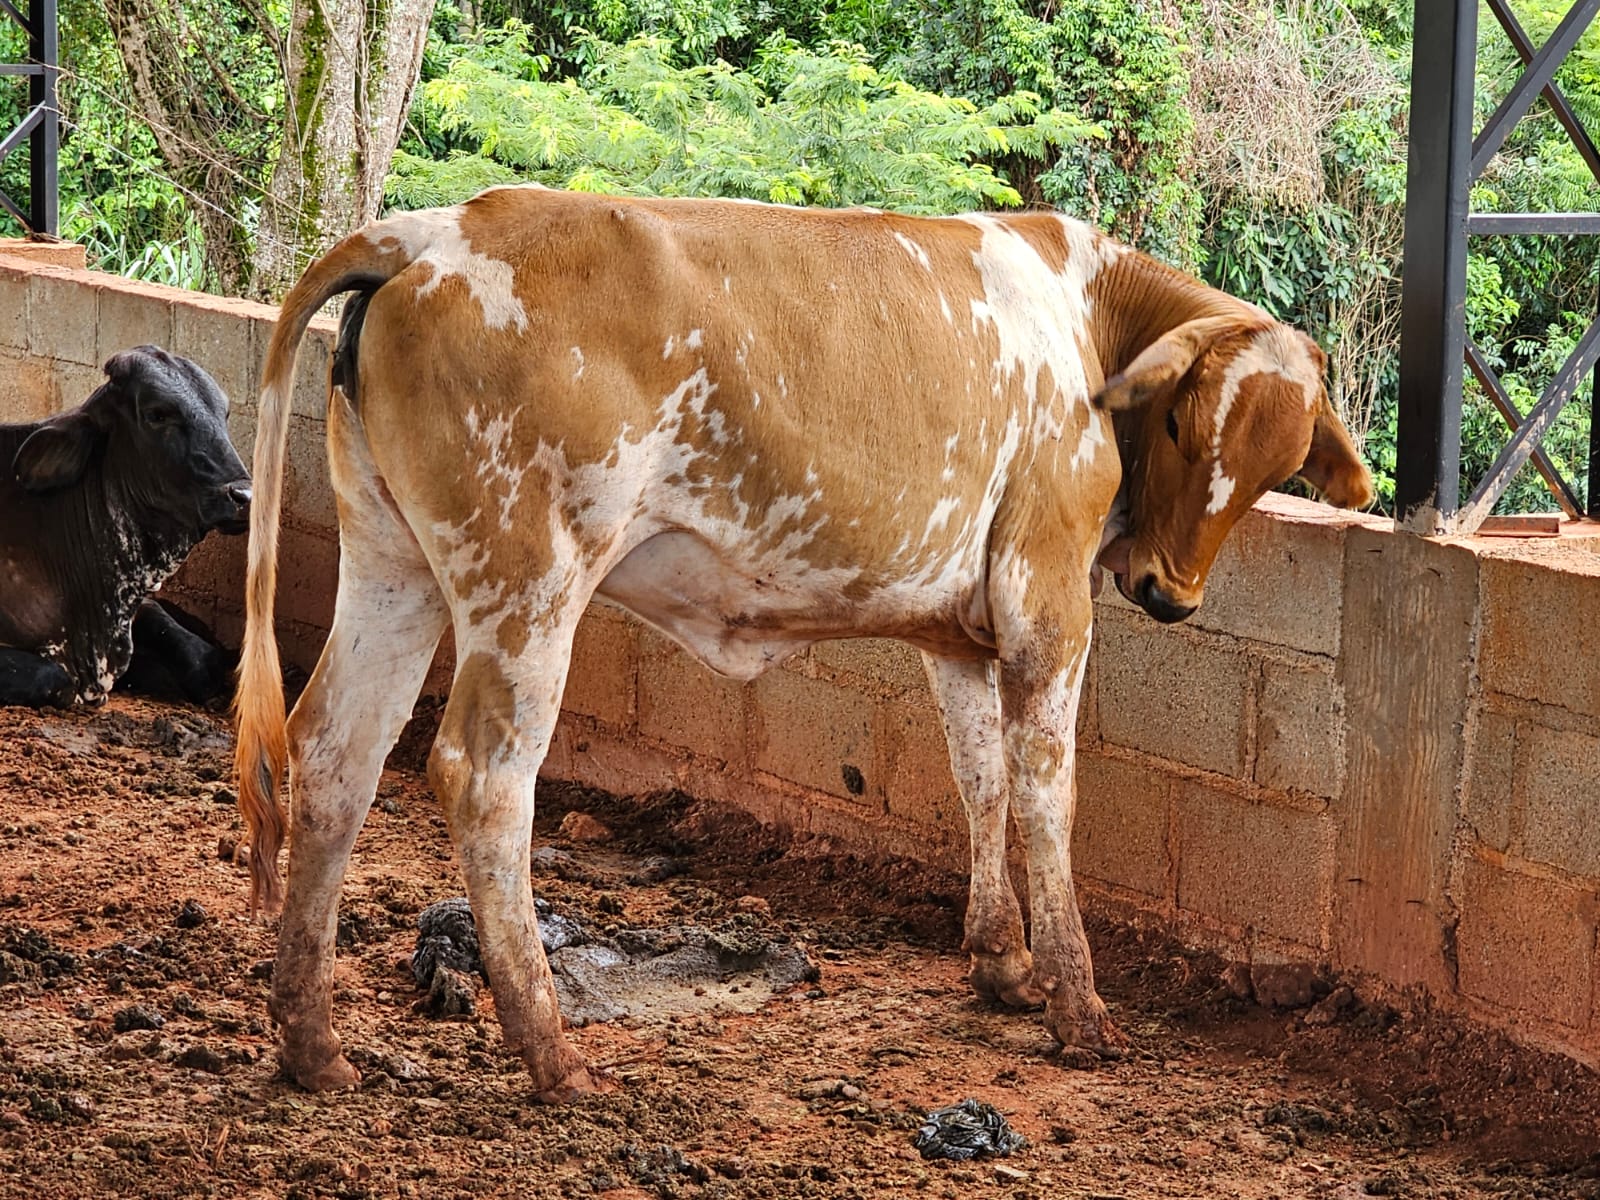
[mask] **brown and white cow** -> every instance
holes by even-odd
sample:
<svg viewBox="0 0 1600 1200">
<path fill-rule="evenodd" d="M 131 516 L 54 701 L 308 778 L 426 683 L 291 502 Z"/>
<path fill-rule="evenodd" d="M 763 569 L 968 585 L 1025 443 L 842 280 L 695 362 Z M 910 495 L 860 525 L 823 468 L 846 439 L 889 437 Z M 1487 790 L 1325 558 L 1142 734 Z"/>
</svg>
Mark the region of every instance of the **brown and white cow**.
<svg viewBox="0 0 1600 1200">
<path fill-rule="evenodd" d="M 575 628 L 593 595 L 622 604 L 724 675 L 747 680 L 820 638 L 896 637 L 923 651 L 972 828 L 972 892 L 966 932 L 976 990 L 1015 1005 L 1046 1003 L 1048 1027 L 1063 1044 L 1105 1050 L 1120 1040 L 1096 991 L 1069 870 L 1075 714 L 1091 637 L 1091 573 L 1102 547 L 1123 591 L 1163 621 L 1192 613 L 1222 536 L 1263 491 L 1298 473 L 1338 504 L 1366 505 L 1371 481 L 1324 395 L 1322 355 L 1307 337 L 1070 219 L 1044 214 L 921 218 L 716 201 L 628 199 L 502 187 L 458 207 L 396 215 L 346 239 L 311 267 L 286 300 L 265 368 L 249 566 L 248 625 L 238 705 L 240 798 L 252 835 L 253 899 L 275 909 L 284 822 L 276 798 L 286 759 L 291 771 L 291 856 L 271 998 L 287 1073 L 309 1089 L 355 1081 L 330 1022 L 337 893 L 382 764 L 409 713 L 443 629 L 453 626 L 458 666 L 429 767 L 461 860 L 502 1027 L 545 1099 L 574 1097 L 599 1083 L 564 1037 L 529 886 L 534 781 L 557 719 Z M 349 290 L 327 416 L 329 460 L 340 513 L 341 563 L 334 627 L 308 687 L 285 725 L 272 621 L 284 442 L 295 353 L 311 314 Z M 1031 951 L 1003 861 L 1007 807 L 1016 813 L 1030 871 Z"/>
</svg>

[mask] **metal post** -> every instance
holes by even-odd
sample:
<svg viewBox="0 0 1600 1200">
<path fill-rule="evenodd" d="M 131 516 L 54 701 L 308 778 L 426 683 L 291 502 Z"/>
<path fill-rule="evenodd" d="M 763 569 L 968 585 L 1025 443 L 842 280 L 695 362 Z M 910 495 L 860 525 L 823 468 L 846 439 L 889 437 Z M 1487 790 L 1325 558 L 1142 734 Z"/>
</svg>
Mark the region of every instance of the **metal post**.
<svg viewBox="0 0 1600 1200">
<path fill-rule="evenodd" d="M 1463 373 L 1468 209 L 1478 0 L 1416 0 L 1404 247 L 1396 477 L 1397 524 L 1425 536 L 1446 532 L 1459 504 L 1460 406 Z"/>
<path fill-rule="evenodd" d="M 44 69 L 30 77 L 30 105 L 42 111 L 42 120 L 30 138 L 30 210 L 32 231 L 54 235 L 58 233 L 59 211 L 58 157 L 59 149 L 59 131 L 57 85 L 59 69 L 59 39 L 57 17 L 57 0 L 30 0 L 30 57 Z"/>
<path fill-rule="evenodd" d="M 1589 449 L 1585 503 L 1585 514 L 1591 519 L 1600 519 L 1600 364 L 1594 370 L 1591 399 Z M 1600 307 L 1600 290 L 1597 290 L 1597 307 Z"/>
</svg>

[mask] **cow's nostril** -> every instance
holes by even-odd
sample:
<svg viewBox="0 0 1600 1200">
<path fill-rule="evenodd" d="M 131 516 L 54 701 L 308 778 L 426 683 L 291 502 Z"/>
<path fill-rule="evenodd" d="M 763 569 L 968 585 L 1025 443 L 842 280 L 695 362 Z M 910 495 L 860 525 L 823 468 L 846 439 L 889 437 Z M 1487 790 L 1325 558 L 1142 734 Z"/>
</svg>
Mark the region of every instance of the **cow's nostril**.
<svg viewBox="0 0 1600 1200">
<path fill-rule="evenodd" d="M 253 495 L 252 485 L 248 483 L 230 484 L 227 490 L 228 497 L 241 507 L 247 506 L 251 503 Z"/>
<path fill-rule="evenodd" d="M 1164 623 L 1174 623 L 1184 620 L 1196 610 L 1197 605 L 1177 603 L 1156 584 L 1153 576 L 1146 576 L 1141 582 L 1139 589 L 1139 602 L 1149 615 L 1155 619 Z"/>
</svg>

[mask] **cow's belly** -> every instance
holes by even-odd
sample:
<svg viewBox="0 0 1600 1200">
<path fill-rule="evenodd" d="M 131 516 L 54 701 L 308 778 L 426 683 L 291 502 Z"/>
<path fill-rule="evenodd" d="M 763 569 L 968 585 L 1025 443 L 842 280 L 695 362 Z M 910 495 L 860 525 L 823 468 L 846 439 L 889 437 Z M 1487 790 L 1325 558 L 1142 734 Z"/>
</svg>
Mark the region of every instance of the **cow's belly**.
<svg viewBox="0 0 1600 1200">
<path fill-rule="evenodd" d="M 991 652 L 962 616 L 976 593 L 979 580 L 959 571 L 947 572 L 938 582 L 919 585 L 908 582 L 865 589 L 848 586 L 860 573 L 735 564 L 694 533 L 671 531 L 654 535 L 627 554 L 602 581 L 596 594 L 625 608 L 678 642 L 713 670 L 738 679 L 750 679 L 814 642 L 831 638 L 892 636 L 942 654 L 977 658 Z"/>
</svg>

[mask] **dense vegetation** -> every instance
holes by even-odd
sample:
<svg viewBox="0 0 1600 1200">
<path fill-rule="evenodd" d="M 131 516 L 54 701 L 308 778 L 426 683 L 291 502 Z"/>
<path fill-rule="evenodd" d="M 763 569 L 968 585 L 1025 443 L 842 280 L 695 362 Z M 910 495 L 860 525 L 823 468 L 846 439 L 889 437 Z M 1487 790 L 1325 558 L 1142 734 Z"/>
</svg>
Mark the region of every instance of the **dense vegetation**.
<svg viewBox="0 0 1600 1200">
<path fill-rule="evenodd" d="M 451 202 L 494 182 L 521 179 L 599 191 L 732 195 L 807 204 L 869 204 L 921 212 L 1053 203 L 1306 328 L 1329 350 L 1333 393 L 1363 441 L 1386 501 L 1392 493 L 1410 11 L 1398 0 L 460 0 L 438 3 L 411 123 L 385 191 L 396 208 Z M 154 139 L 124 101 L 117 54 L 98 4 L 63 0 L 63 233 L 86 243 L 101 267 L 196 287 L 207 283 L 194 212 L 208 197 L 172 185 Z M 1520 407 L 1528 408 L 1594 312 L 1600 265 L 1594 238 L 1496 238 L 1473 243 L 1468 324 Z M 1542 101 L 1486 172 L 1473 202 L 1477 210 L 1600 209 L 1600 190 Z M 1479 120 L 1488 114 L 1513 78 L 1518 60 L 1485 7 L 1480 21 Z M 1600 34 L 1592 30 L 1557 77 L 1578 114 L 1600 129 Z M 1504 425 L 1472 384 L 1464 417 L 1464 477 L 1476 480 L 1504 440 Z M 261 36 L 240 37 L 237 84 L 263 112 L 281 103 Z M 1586 459 L 1588 406 L 1574 403 L 1545 443 L 1550 456 L 1574 478 Z M 286 0 L 194 0 L 248 33 L 252 14 L 285 19 Z M 1537 42 L 1556 26 L 1569 0 L 1515 0 L 1513 7 Z M 272 151 L 244 128 L 228 170 L 267 177 Z M 1503 509 L 1549 509 L 1553 503 L 1530 468 L 1516 481 Z M 15 159 L 3 171 L 6 186 L 23 191 Z M 235 214 L 246 235 L 256 215 Z"/>
</svg>

